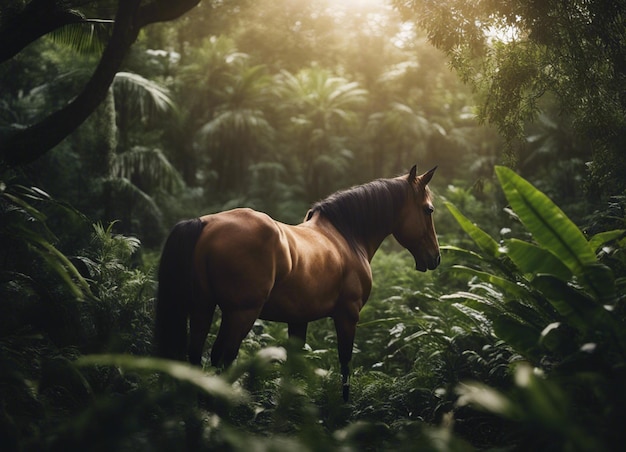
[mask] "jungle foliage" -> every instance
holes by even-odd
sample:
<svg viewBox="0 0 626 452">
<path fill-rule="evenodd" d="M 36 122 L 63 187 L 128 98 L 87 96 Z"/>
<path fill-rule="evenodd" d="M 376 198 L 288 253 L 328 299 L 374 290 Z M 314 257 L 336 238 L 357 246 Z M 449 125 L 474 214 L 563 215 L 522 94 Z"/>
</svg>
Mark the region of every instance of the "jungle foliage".
<svg viewBox="0 0 626 452">
<path fill-rule="evenodd" d="M 332 2 L 325 0 L 225 1 L 181 2 L 13 0 L 0 4 L 0 39 L 0 75 L 0 449 L 5 450 L 472 450 L 477 449 L 616 450 L 624 441 L 626 338 L 626 258 L 623 138 L 623 2 L 470 2 L 394 1 L 395 8 L 374 1 Z M 423 170 L 439 164 L 434 183 L 436 227 L 444 255 L 439 270 L 418 275 L 409 254 L 389 239 L 373 259 L 374 288 L 361 316 L 355 343 L 351 400 L 343 403 L 333 325 L 324 319 L 310 325 L 304 349 L 289 343 L 284 324 L 258 321 L 244 342 L 235 366 L 221 370 L 152 358 L 157 259 L 167 230 L 178 220 L 238 206 L 254 207 L 288 223 L 300 223 L 310 204 L 340 188 L 405 172 L 415 162 Z M 74 130 L 52 149 L 42 145 L 50 136 L 31 133 L 74 102 L 94 105 L 64 125 Z M 113 27 L 114 18 L 136 26 L 129 35 Z M 55 30 L 39 39 L 33 30 Z M 113 57 L 103 49 L 116 41 Z M 35 147 L 19 155 L 37 135 Z M 206 347 L 216 338 L 214 324 Z M 102 60 L 116 63 L 99 69 Z"/>
<path fill-rule="evenodd" d="M 626 99 L 623 95 L 626 81 L 626 52 L 623 43 L 626 38 L 626 3 L 622 1 L 602 0 L 561 2 L 555 1 L 543 2 L 511 0 L 502 1 L 484 0 L 474 1 L 393 0 L 394 4 L 411 20 L 416 20 L 427 32 L 429 41 L 449 55 L 451 64 L 465 81 L 472 85 L 478 96 L 478 116 L 494 124 L 508 141 L 524 135 L 524 127 L 529 119 L 534 120 L 544 111 L 546 97 L 557 104 L 578 130 L 580 139 L 591 140 L 595 148 L 589 188 L 597 192 L 611 193 L 624 190 L 623 140 L 626 123 Z"/>
<path fill-rule="evenodd" d="M 322 321 L 313 324 L 304 351 L 287 341 L 284 326 L 258 321 L 243 345 L 237 365 L 221 373 L 150 357 L 154 286 L 153 273 L 133 267 L 131 262 L 140 245 L 136 239 L 113 234 L 110 227 L 94 224 L 90 238 L 68 258 L 56 248 L 44 211 L 61 208 L 77 227 L 87 228 L 89 220 L 37 190 L 11 185 L 3 187 L 2 220 L 3 257 L 18 263 L 3 271 L 3 335 L 0 343 L 2 355 L 3 443 L 14 449 L 75 448 L 178 450 L 183 447 L 205 450 L 221 447 L 237 450 L 249 447 L 325 450 L 332 448 L 400 449 L 469 450 L 473 447 L 547 447 L 559 450 L 612 450 L 624 441 L 620 424 L 625 398 L 623 379 L 626 339 L 624 335 L 625 229 L 608 230 L 587 238 L 550 199 L 510 169 L 498 166 L 495 170 L 511 208 L 511 231 L 498 242 L 448 202 L 447 206 L 475 246 L 446 245 L 448 260 L 455 262 L 439 277 L 420 277 L 411 271 L 410 256 L 384 249 L 372 261 L 376 284 L 372 298 L 363 310 L 358 332 L 352 400 L 342 402 L 332 326 Z M 469 280 L 468 288 L 449 293 L 442 279 Z"/>
</svg>

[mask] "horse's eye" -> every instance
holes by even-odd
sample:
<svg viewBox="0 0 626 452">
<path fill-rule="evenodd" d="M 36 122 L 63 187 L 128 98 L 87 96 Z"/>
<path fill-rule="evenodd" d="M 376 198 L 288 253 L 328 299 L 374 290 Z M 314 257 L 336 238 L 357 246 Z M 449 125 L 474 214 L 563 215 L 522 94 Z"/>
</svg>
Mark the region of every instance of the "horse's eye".
<svg viewBox="0 0 626 452">
<path fill-rule="evenodd" d="M 434 206 L 430 205 L 427 205 L 424 209 L 425 213 L 428 215 L 432 215 L 435 209 L 434 210 Z"/>
</svg>

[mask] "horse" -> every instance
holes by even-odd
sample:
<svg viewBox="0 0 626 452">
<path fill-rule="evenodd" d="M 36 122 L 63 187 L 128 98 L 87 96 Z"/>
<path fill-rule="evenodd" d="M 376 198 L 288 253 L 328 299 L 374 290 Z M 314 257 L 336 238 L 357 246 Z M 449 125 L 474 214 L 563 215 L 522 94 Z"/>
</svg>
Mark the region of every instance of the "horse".
<svg viewBox="0 0 626 452">
<path fill-rule="evenodd" d="M 305 344 L 308 322 L 327 317 L 333 318 L 336 331 L 344 401 L 349 399 L 349 368 L 359 313 L 369 297 L 372 285 L 371 260 L 384 239 L 391 235 L 414 256 L 416 271 L 434 270 L 440 264 L 440 251 L 434 226 L 432 196 L 428 185 L 437 167 L 417 176 L 417 166 L 413 166 L 408 174 L 394 178 L 380 179 L 335 193 L 311 206 L 302 223 L 295 225 L 282 224 L 263 213 L 246 208 L 239 208 L 180 222 L 174 227 L 166 240 L 159 265 L 155 331 L 157 355 L 164 358 L 183 360 L 188 357 L 190 363 L 199 365 L 216 306 L 220 306 L 222 321 L 210 354 L 212 366 L 227 366 L 235 360 L 242 342 L 257 319 L 288 323 L 288 336 Z"/>
</svg>

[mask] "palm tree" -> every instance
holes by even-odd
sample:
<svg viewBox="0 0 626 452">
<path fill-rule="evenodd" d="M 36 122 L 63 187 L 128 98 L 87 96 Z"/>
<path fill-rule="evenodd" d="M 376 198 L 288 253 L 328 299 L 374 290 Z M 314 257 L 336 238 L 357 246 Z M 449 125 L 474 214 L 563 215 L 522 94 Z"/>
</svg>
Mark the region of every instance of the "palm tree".
<svg viewBox="0 0 626 452">
<path fill-rule="evenodd" d="M 291 147 L 303 173 L 307 196 L 310 201 L 318 199 L 334 187 L 337 176 L 343 172 L 353 157 L 353 153 L 349 148 L 349 139 L 360 118 L 357 109 L 365 103 L 368 93 L 355 82 L 350 82 L 343 78 L 331 76 L 328 71 L 317 68 L 307 68 L 295 74 L 283 70 L 279 77 L 282 98 L 287 106 L 286 111 L 295 139 Z"/>
<path fill-rule="evenodd" d="M 369 115 L 367 128 L 369 141 L 372 147 L 372 171 L 374 177 L 379 177 L 383 174 L 392 174 L 405 168 L 407 162 L 416 161 L 418 157 L 423 157 L 418 154 L 426 148 L 425 143 L 435 126 L 429 122 L 424 115 L 405 104 L 393 101 L 388 109 Z"/>
<path fill-rule="evenodd" d="M 160 113 L 166 113 L 176 108 L 167 88 L 138 74 L 129 72 L 118 72 L 115 76 L 112 86 L 115 97 L 116 121 L 118 132 L 118 148 L 123 152 L 128 150 L 132 147 L 130 134 L 132 127 L 138 124 L 142 125 Z"/>
<path fill-rule="evenodd" d="M 180 68 L 174 80 L 173 91 L 177 104 L 184 107 L 173 111 L 163 137 L 164 141 L 171 150 L 175 165 L 180 170 L 187 185 L 196 187 L 199 175 L 201 179 L 206 179 L 211 171 L 205 171 L 206 157 L 199 149 L 198 132 L 214 118 L 216 109 L 225 101 L 222 95 L 234 76 L 247 63 L 248 55 L 237 51 L 233 40 L 223 36 L 214 36 L 203 40 L 201 45 L 186 50 L 181 56 Z"/>
<path fill-rule="evenodd" d="M 153 196 L 156 191 L 174 191 L 184 185 L 180 175 L 160 149 L 144 145 L 140 142 L 134 144 L 130 133 L 133 126 L 145 124 L 157 114 L 175 110 L 175 106 L 166 88 L 137 74 L 126 72 L 119 72 L 116 76 L 111 89 L 115 105 L 115 123 L 117 127 L 118 145 L 110 161 L 109 173 L 104 181 L 105 217 L 110 220 L 116 219 L 120 220 L 120 227 L 126 232 L 139 233 L 156 243 L 160 240 L 160 233 L 163 228 L 161 212 L 154 201 Z"/>
<path fill-rule="evenodd" d="M 220 193 L 231 191 L 242 191 L 247 187 L 249 176 L 249 165 L 263 159 L 263 151 L 268 148 L 273 139 L 275 131 L 266 116 L 266 108 L 271 97 L 272 79 L 267 73 L 265 66 L 248 67 L 242 64 L 241 70 L 229 75 L 227 84 L 223 87 L 221 101 L 214 111 L 212 118 L 201 127 L 199 134 L 202 143 L 206 146 L 210 159 L 210 166 L 217 176 L 216 190 Z"/>
</svg>

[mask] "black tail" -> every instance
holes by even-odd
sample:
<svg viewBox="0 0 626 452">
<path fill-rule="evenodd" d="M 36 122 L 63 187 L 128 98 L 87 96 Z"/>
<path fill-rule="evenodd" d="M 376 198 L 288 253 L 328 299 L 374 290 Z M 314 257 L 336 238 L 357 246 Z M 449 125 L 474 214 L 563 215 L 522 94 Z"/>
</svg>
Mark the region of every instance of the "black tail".
<svg viewBox="0 0 626 452">
<path fill-rule="evenodd" d="M 193 219 L 178 223 L 173 229 L 167 239 L 162 254 L 158 274 L 158 288 L 156 310 L 155 334 L 154 338 L 157 356 L 170 359 L 185 360 L 187 349 L 187 319 L 189 310 L 188 305 L 192 300 L 194 284 L 193 263 L 193 254 L 196 244 L 205 224 L 199 219 Z"/>
</svg>

